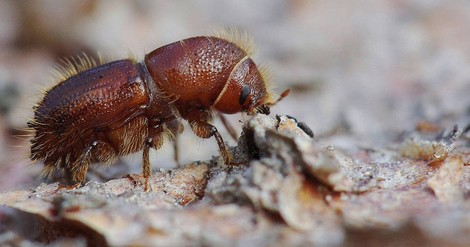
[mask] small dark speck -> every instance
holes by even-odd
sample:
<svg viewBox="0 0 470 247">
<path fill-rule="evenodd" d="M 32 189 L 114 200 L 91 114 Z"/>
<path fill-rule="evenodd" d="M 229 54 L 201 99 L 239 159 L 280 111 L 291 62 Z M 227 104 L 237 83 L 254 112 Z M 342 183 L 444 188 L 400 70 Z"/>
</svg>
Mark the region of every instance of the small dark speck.
<svg viewBox="0 0 470 247">
<path fill-rule="evenodd" d="M 299 128 L 303 130 L 306 134 L 312 138 L 314 138 L 314 134 L 312 130 L 303 122 L 298 122 L 297 125 Z"/>
</svg>

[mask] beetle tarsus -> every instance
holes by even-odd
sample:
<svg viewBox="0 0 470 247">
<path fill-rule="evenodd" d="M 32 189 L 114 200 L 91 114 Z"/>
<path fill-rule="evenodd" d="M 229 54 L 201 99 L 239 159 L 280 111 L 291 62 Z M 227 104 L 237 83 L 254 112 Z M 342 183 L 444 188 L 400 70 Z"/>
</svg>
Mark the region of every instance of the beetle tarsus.
<svg viewBox="0 0 470 247">
<path fill-rule="evenodd" d="M 57 191 L 65 189 L 66 190 L 70 190 L 80 188 L 82 186 L 82 182 L 78 182 L 72 185 L 68 185 L 60 184 L 59 182 L 58 186 L 55 191 L 57 192 Z"/>
</svg>

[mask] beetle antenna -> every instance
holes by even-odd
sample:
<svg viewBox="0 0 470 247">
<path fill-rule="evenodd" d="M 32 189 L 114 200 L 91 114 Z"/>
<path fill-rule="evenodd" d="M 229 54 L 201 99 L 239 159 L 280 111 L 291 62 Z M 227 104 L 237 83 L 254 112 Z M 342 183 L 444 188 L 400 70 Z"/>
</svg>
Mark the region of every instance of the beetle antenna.
<svg viewBox="0 0 470 247">
<path fill-rule="evenodd" d="M 271 103 L 269 103 L 269 106 L 273 106 L 283 99 L 287 96 L 289 95 L 290 91 L 290 89 L 287 89 L 283 92 L 282 92 L 277 100 Z"/>
</svg>

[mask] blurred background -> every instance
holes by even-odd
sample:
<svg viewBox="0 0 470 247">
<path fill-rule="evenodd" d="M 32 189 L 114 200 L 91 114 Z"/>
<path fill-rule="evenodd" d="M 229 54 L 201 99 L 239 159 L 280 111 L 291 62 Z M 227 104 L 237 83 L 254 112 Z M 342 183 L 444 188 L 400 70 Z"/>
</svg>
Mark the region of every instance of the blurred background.
<svg viewBox="0 0 470 247">
<path fill-rule="evenodd" d="M 140 61 L 146 53 L 161 46 L 188 37 L 213 34 L 224 27 L 233 27 L 252 36 L 255 49 L 255 61 L 270 68 L 270 77 L 278 93 L 289 87 L 292 94 L 272 109 L 274 114 L 288 114 L 308 124 L 315 133 L 316 141 L 346 149 L 370 147 L 386 147 L 399 140 L 407 133 L 416 129 L 423 131 L 450 128 L 455 124 L 464 127 L 469 124 L 470 115 L 470 2 L 465 0 L 446 1 L 442 0 L 365 0 L 351 1 L 329 0 L 262 0 L 138 1 L 71 1 L 49 0 L 26 1 L 16 0 L 0 0 L 0 191 L 32 187 L 40 182 L 36 176 L 41 168 L 41 164 L 29 164 L 26 122 L 34 115 L 31 108 L 42 96 L 42 90 L 55 84 L 50 70 L 63 58 L 77 56 L 84 52 L 93 56 L 98 52 L 111 59 L 123 58 L 132 53 Z M 200 140 L 187 130 L 180 140 L 181 163 L 210 158 L 218 153 L 214 140 Z M 130 172 L 140 173 L 140 153 L 117 161 L 117 168 L 91 172 L 91 176 L 110 178 Z M 153 169 L 174 167 L 172 146 L 167 144 L 163 149 L 152 153 Z M 240 133 L 241 127 L 239 120 L 248 119 L 238 114 L 229 118 Z M 231 146 L 235 144 L 223 128 L 219 128 Z"/>
</svg>

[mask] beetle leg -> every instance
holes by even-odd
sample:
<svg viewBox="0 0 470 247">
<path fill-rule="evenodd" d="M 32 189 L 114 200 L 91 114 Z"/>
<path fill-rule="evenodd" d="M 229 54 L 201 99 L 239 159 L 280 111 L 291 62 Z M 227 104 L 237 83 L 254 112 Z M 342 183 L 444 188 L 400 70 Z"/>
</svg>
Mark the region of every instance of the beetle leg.
<svg viewBox="0 0 470 247">
<path fill-rule="evenodd" d="M 143 176 L 145 180 L 144 191 L 149 191 L 149 181 L 151 174 L 151 168 L 149 158 L 149 152 L 150 148 L 152 145 L 152 138 L 148 138 L 145 144 L 144 143 L 143 154 L 143 159 L 142 168 Z"/>
<path fill-rule="evenodd" d="M 73 164 L 72 169 L 72 177 L 73 181 L 77 181 L 77 183 L 71 186 L 74 188 L 81 186 L 86 177 L 90 162 L 91 154 L 92 149 L 97 146 L 98 142 L 99 141 L 93 141 L 91 145 L 87 147 L 77 161 Z"/>
<path fill-rule="evenodd" d="M 79 181 L 78 183 L 76 183 L 72 185 L 64 185 L 59 183 L 59 184 L 55 191 L 57 192 L 58 191 L 63 189 L 67 190 L 71 190 L 77 188 L 78 188 L 82 185 L 81 184 Z"/>
<path fill-rule="evenodd" d="M 150 148 L 155 148 L 153 149 L 157 150 L 163 145 L 165 136 L 164 133 L 165 131 L 162 125 L 156 125 L 158 126 L 150 127 L 149 130 L 149 136 L 146 140 L 143 147 L 142 174 L 145 180 L 144 191 L 148 191 L 151 189 L 149 183 L 150 178 L 151 174 L 151 167 L 149 159 L 149 154 Z"/>
<path fill-rule="evenodd" d="M 220 152 L 224 160 L 227 165 L 231 164 L 232 158 L 221 136 L 216 127 L 208 123 L 199 121 L 195 121 L 190 124 L 193 131 L 198 137 L 204 138 L 206 139 L 211 137 L 214 136 L 216 140 L 219 147 Z"/>
<path fill-rule="evenodd" d="M 179 134 L 176 134 L 173 141 L 174 158 L 175 161 L 177 165 L 177 167 L 181 167 L 179 160 L 179 153 L 178 138 Z"/>
<path fill-rule="evenodd" d="M 174 159 L 178 167 L 180 166 L 179 157 L 178 139 L 179 135 L 183 132 L 184 128 L 184 126 L 177 120 L 173 120 L 173 121 L 165 123 L 166 128 L 169 132 L 169 136 L 172 141 L 173 145 L 174 155 Z"/>
</svg>

